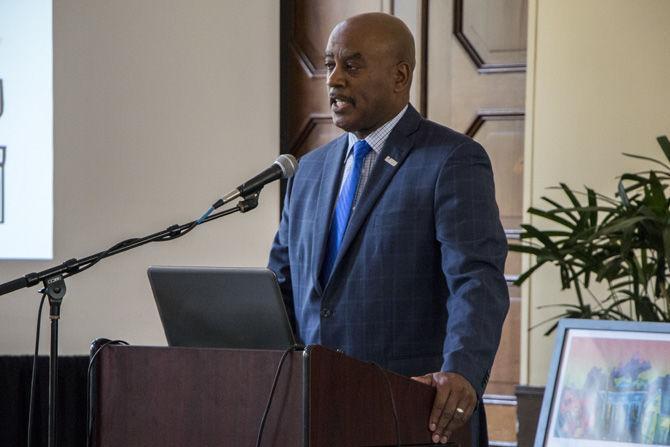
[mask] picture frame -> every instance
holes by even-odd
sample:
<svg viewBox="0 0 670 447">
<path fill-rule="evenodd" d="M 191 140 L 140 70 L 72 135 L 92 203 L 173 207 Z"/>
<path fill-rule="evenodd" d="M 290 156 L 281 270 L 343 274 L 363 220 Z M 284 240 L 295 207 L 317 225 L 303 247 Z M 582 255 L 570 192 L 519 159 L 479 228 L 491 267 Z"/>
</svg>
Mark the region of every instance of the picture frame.
<svg viewBox="0 0 670 447">
<path fill-rule="evenodd" d="M 556 340 L 535 438 L 534 447 L 625 447 L 670 446 L 670 323 L 564 319 L 559 322 Z"/>
</svg>

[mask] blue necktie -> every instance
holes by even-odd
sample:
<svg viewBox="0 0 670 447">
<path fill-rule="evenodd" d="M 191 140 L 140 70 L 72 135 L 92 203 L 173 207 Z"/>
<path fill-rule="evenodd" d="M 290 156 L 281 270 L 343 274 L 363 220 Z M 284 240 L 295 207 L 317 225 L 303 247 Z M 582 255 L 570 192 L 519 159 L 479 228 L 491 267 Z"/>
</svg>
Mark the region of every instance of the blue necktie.
<svg viewBox="0 0 670 447">
<path fill-rule="evenodd" d="M 362 169 L 364 159 L 372 148 L 365 140 L 358 140 L 353 147 L 353 167 L 349 175 L 341 189 L 336 203 L 332 221 L 330 228 L 327 249 L 321 273 L 321 283 L 325 285 L 329 279 L 343 239 L 344 234 L 350 218 L 353 203 L 356 193 Z"/>
</svg>

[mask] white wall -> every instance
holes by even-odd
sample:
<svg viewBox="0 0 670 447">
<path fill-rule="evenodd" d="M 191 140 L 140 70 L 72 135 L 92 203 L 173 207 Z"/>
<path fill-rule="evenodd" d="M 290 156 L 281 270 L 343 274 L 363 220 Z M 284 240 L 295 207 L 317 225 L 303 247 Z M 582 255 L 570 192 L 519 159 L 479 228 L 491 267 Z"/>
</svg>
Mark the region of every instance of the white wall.
<svg viewBox="0 0 670 447">
<path fill-rule="evenodd" d="M 173 223 L 183 223 L 198 217 L 215 199 L 271 163 L 279 153 L 279 2 L 271 0 L 239 1 L 203 0 L 192 1 L 142 0 L 133 1 L 61 0 L 54 3 L 54 261 L 45 262 L 0 261 L 0 282 L 106 248 L 122 239 L 157 231 Z M 259 208 L 249 214 L 232 216 L 203 226 L 178 241 L 147 246 L 106 260 L 86 272 L 69 279 L 61 323 L 61 353 L 86 354 L 89 342 L 96 337 L 121 338 L 136 344 L 165 344 L 164 337 L 146 277 L 146 267 L 153 264 L 178 265 L 264 266 L 280 213 L 277 185 L 264 189 Z M 0 297 L 0 354 L 31 353 L 39 297 L 33 288 Z M 45 317 L 41 352 L 48 350 L 48 322 Z"/>
<path fill-rule="evenodd" d="M 527 206 L 543 206 L 540 197 L 549 193 L 546 188 L 564 181 L 576 189 L 586 185 L 613 196 L 617 183 L 616 176 L 626 171 L 649 168 L 648 164 L 623 157 L 621 152 L 630 152 L 660 158 L 664 157 L 655 140 L 656 136 L 670 132 L 670 0 L 530 0 L 529 5 L 529 38 L 526 140 L 526 175 L 524 191 Z M 553 349 L 553 339 L 542 334 L 549 326 L 528 330 L 532 326 L 557 313 L 556 309 L 537 310 L 538 306 L 562 302 L 575 302 L 574 291 L 561 292 L 556 268 L 542 267 L 524 290 L 525 307 L 522 322 L 522 382 L 542 386 L 546 381 L 549 360 Z M 527 216 L 524 221 L 546 226 L 541 220 Z"/>
</svg>

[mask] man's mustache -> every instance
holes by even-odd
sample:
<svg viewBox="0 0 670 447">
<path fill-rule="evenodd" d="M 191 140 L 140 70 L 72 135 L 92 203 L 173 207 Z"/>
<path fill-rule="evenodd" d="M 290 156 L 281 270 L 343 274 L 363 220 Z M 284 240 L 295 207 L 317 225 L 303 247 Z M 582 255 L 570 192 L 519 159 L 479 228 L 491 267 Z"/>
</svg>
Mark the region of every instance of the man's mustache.
<svg viewBox="0 0 670 447">
<path fill-rule="evenodd" d="M 329 95 L 331 105 L 332 104 L 336 101 L 347 102 L 353 104 L 351 105 L 355 105 L 355 100 L 351 97 L 335 93 L 330 93 Z"/>
</svg>

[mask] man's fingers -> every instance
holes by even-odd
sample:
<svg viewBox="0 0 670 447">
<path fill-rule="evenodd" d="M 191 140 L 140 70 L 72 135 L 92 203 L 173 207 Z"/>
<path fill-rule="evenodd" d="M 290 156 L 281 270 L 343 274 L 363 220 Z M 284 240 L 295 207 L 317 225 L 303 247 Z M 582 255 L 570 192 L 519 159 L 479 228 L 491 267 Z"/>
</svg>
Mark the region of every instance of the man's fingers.
<svg viewBox="0 0 670 447">
<path fill-rule="evenodd" d="M 455 408 L 453 415 L 443 432 L 445 433 L 452 433 L 466 423 L 469 419 L 475 406 L 471 404 L 467 396 L 461 400 Z"/>
<path fill-rule="evenodd" d="M 451 391 L 447 388 L 440 387 L 438 386 L 431 413 L 429 421 L 429 429 L 432 431 L 436 431 L 440 424 L 442 417 L 443 412 L 445 405 L 450 397 Z"/>
<path fill-rule="evenodd" d="M 440 417 L 435 430 L 434 431 L 434 439 L 436 435 L 442 438 L 446 428 L 451 422 L 454 417 L 456 411 L 457 405 L 462 399 L 462 393 L 458 390 L 452 390 L 449 395 L 443 407 L 442 413 Z"/>
<path fill-rule="evenodd" d="M 426 383 L 430 382 L 437 390 L 429 420 L 429 428 L 432 433 L 432 442 L 437 443 L 446 443 L 454 430 L 465 424 L 474 410 L 477 400 L 476 393 L 468 381 L 458 373 L 439 372 L 413 379 Z"/>
<path fill-rule="evenodd" d="M 433 374 L 426 374 L 422 376 L 410 377 L 414 380 L 437 388 L 437 392 L 434 401 L 429 421 L 429 431 L 435 431 L 439 422 L 446 401 L 449 395 L 449 391 L 442 388 L 438 387 L 434 379 Z"/>
<path fill-rule="evenodd" d="M 456 407 L 452 418 L 442 433 L 448 437 L 456 430 L 465 424 L 469 420 L 473 413 L 477 403 L 477 399 L 468 393 L 466 392 L 461 399 Z"/>
<path fill-rule="evenodd" d="M 410 378 L 414 380 L 423 383 L 427 385 L 434 386 L 431 374 L 426 374 L 426 375 L 414 377 Z"/>
</svg>

